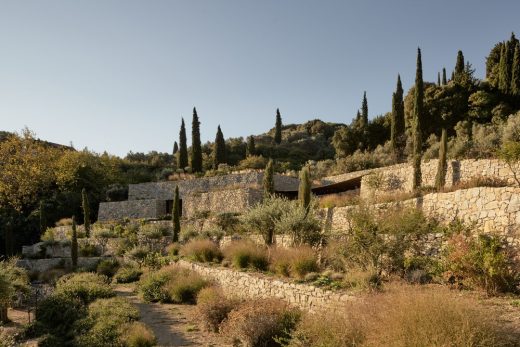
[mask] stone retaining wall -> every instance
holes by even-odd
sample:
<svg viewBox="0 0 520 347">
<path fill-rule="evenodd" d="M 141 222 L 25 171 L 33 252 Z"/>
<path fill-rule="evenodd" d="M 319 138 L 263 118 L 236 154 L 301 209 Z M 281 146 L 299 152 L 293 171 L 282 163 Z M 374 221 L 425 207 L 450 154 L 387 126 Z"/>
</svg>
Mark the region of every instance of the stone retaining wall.
<svg viewBox="0 0 520 347">
<path fill-rule="evenodd" d="M 167 214 L 166 207 L 166 200 L 147 199 L 143 200 L 134 200 L 115 202 L 101 202 L 99 206 L 98 221 L 107 221 L 120 220 L 126 218 L 136 219 L 151 218 L 157 218 Z"/>
<path fill-rule="evenodd" d="M 215 191 L 200 193 L 193 193 L 185 196 L 183 200 L 183 218 L 189 218 L 193 216 L 199 211 L 210 211 L 213 213 L 218 213 L 235 212 L 242 213 L 249 207 L 261 202 L 264 192 L 258 189 L 246 188 L 239 188 L 237 189 L 232 189 Z"/>
<path fill-rule="evenodd" d="M 201 275 L 214 281 L 221 286 L 226 295 L 252 299 L 263 298 L 278 298 L 285 301 L 294 306 L 307 311 L 313 312 L 325 310 L 329 311 L 333 311 L 344 308 L 356 298 L 344 292 L 335 292 L 319 288 L 309 285 L 293 283 L 285 280 L 269 277 L 259 274 L 241 272 L 226 268 L 219 268 L 202 265 L 180 260 L 177 264 L 182 267 L 193 270 Z"/>
<path fill-rule="evenodd" d="M 59 268 L 69 268 L 72 266 L 72 262 L 71 258 L 50 258 L 48 259 L 19 259 L 16 264 L 16 265 L 25 269 L 32 272 L 44 272 L 52 269 Z M 91 268 L 95 266 L 99 262 L 104 258 L 98 257 L 78 257 L 78 267 Z"/>
</svg>

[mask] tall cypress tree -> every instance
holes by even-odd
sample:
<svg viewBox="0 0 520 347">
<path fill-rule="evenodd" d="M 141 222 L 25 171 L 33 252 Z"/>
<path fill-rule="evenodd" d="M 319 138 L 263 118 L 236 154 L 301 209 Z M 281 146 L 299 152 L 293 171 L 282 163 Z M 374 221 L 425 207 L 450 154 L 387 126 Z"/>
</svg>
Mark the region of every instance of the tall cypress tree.
<svg viewBox="0 0 520 347">
<path fill-rule="evenodd" d="M 438 72 L 437 81 L 437 86 L 441 86 L 441 83 L 440 72 Z"/>
<path fill-rule="evenodd" d="M 193 110 L 192 131 L 192 143 L 191 160 L 191 164 L 192 172 L 196 173 L 197 172 L 202 172 L 202 152 L 200 134 L 200 124 L 196 109 L 194 106 Z"/>
<path fill-rule="evenodd" d="M 250 156 L 255 155 L 256 151 L 256 147 L 254 137 L 252 135 L 248 137 L 247 145 L 246 148 L 247 156 Z"/>
<path fill-rule="evenodd" d="M 178 164 L 178 168 L 182 169 L 183 171 L 189 165 L 188 160 L 187 140 L 186 135 L 185 123 L 183 118 L 182 118 L 180 131 L 179 136 L 179 147 Z"/>
<path fill-rule="evenodd" d="M 84 223 L 85 233 L 87 238 L 90 237 L 90 209 L 88 196 L 85 188 L 83 188 L 82 191 L 82 206 L 84 218 Z"/>
<path fill-rule="evenodd" d="M 422 66 L 421 51 L 418 47 L 417 56 L 416 76 L 415 83 L 413 118 L 412 125 L 413 147 L 413 175 L 412 188 L 415 190 L 421 186 L 421 168 L 422 146 L 422 141 L 421 124 L 423 119 L 424 109 L 423 105 L 424 99 L 424 95 L 422 71 Z"/>
<path fill-rule="evenodd" d="M 219 124 L 218 129 L 216 135 L 214 149 L 214 153 L 213 157 L 214 161 L 213 165 L 214 169 L 218 169 L 219 164 L 227 163 L 226 162 L 226 145 L 224 137 Z"/>
<path fill-rule="evenodd" d="M 308 209 L 310 205 L 311 199 L 311 182 L 308 168 L 304 167 L 301 171 L 300 176 L 300 180 L 298 194 L 298 199 L 300 203 L 303 208 Z"/>
<path fill-rule="evenodd" d="M 457 54 L 457 58 L 455 67 L 454 74 L 455 79 L 459 80 L 462 76 L 464 72 L 465 65 L 463 53 L 460 49 Z"/>
<path fill-rule="evenodd" d="M 361 120 L 360 127 L 363 131 L 365 131 L 368 125 L 368 104 L 366 95 L 366 91 L 365 90 L 363 97 L 361 112 L 361 115 L 360 122 Z"/>
<path fill-rule="evenodd" d="M 392 102 L 391 127 L 391 142 L 396 158 L 398 157 L 402 148 L 404 144 L 405 120 L 403 94 L 404 93 L 401 82 L 400 75 L 398 74 L 396 90 L 393 94 Z"/>
<path fill-rule="evenodd" d="M 446 127 L 443 127 L 442 130 L 440 147 L 439 152 L 439 158 L 436 177 L 435 183 L 436 189 L 440 191 L 444 187 L 447 167 L 447 131 Z"/>
<path fill-rule="evenodd" d="M 173 155 L 175 155 L 179 150 L 178 144 L 176 140 L 174 143 L 173 150 Z"/>
<path fill-rule="evenodd" d="M 77 229 L 75 217 L 76 216 L 72 216 L 72 230 L 71 251 L 71 260 L 73 269 L 77 268 L 78 260 L 78 248 Z"/>
<path fill-rule="evenodd" d="M 520 96 L 520 44 L 516 44 L 512 66 L 512 73 L 510 91 L 512 95 L 516 96 Z"/>
<path fill-rule="evenodd" d="M 180 203 L 179 190 L 178 186 L 176 186 L 174 196 L 172 215 L 173 230 L 172 241 L 174 242 L 178 242 L 181 229 L 180 222 L 181 208 Z"/>
<path fill-rule="evenodd" d="M 277 107 L 276 114 L 275 129 L 275 133 L 274 140 L 276 144 L 280 144 L 282 140 L 282 120 L 280 112 L 278 108 Z"/>
<path fill-rule="evenodd" d="M 446 86 L 447 85 L 447 81 L 446 70 L 447 69 L 443 68 L 442 83 L 443 86 Z"/>
<path fill-rule="evenodd" d="M 509 49 L 507 41 L 502 47 L 500 55 L 499 70 L 499 80 L 498 87 L 499 85 L 499 90 L 505 94 L 509 94 L 510 80 L 510 74 L 508 60 L 508 51 Z"/>
<path fill-rule="evenodd" d="M 274 181 L 274 164 L 272 159 L 270 159 L 267 164 L 264 172 L 263 183 L 264 196 L 266 196 L 274 194 L 275 190 Z"/>
</svg>

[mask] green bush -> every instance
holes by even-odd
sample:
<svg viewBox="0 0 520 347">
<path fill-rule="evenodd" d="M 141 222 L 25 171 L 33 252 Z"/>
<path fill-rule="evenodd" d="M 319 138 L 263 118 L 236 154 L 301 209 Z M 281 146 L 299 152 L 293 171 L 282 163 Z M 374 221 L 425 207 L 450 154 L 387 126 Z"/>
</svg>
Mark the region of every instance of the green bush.
<svg viewBox="0 0 520 347">
<path fill-rule="evenodd" d="M 129 283 L 134 282 L 139 280 L 142 274 L 142 271 L 138 268 L 129 264 L 124 264 L 124 265 L 120 267 L 114 276 L 116 282 L 119 283 Z"/>
<path fill-rule="evenodd" d="M 118 270 L 120 266 L 118 261 L 115 259 L 105 259 L 98 263 L 96 271 L 98 274 L 103 275 L 109 278 L 112 278 Z"/>
<path fill-rule="evenodd" d="M 221 324 L 227 317 L 230 312 L 238 306 L 239 302 L 238 300 L 232 300 L 225 297 L 221 290 L 215 287 L 207 287 L 200 291 L 197 296 L 197 311 L 201 319 L 209 331 L 218 332 Z"/>
<path fill-rule="evenodd" d="M 210 240 L 199 239 L 201 240 L 192 240 L 187 243 L 181 247 L 180 254 L 185 257 L 191 260 L 199 262 L 211 262 L 215 261 L 220 262 L 222 258 L 222 254 L 217 244 Z"/>
<path fill-rule="evenodd" d="M 66 275 L 59 279 L 57 283 L 55 292 L 70 298 L 79 298 L 84 304 L 88 304 L 99 298 L 106 298 L 114 296 L 114 292 L 108 284 L 108 279 L 104 276 L 92 273 L 78 273 Z"/>
<path fill-rule="evenodd" d="M 165 302 L 169 301 L 169 297 L 164 287 L 168 282 L 172 276 L 171 269 L 162 269 L 158 271 L 149 273 L 141 277 L 138 288 L 139 288 L 139 292 L 143 299 L 148 302 Z"/>
<path fill-rule="evenodd" d="M 242 219 L 244 226 L 249 229 L 249 231 L 262 235 L 266 244 L 272 244 L 274 240 L 274 235 L 277 223 L 278 223 L 287 210 L 291 208 L 292 202 L 284 198 L 272 196 L 264 199 L 262 203 L 256 205 L 251 208 L 243 215 Z"/>
<path fill-rule="evenodd" d="M 91 257 L 100 256 L 101 253 L 100 252 L 98 248 L 94 244 L 86 243 L 84 244 L 82 244 L 79 249 L 79 255 L 82 257 Z"/>
<path fill-rule="evenodd" d="M 236 267 L 240 269 L 244 269 L 248 267 L 263 271 L 267 270 L 268 264 L 268 256 L 265 247 L 258 245 L 251 241 L 245 240 L 234 241 L 225 246 L 223 250 L 224 257 L 232 263 Z"/>
<path fill-rule="evenodd" d="M 322 229 L 321 221 L 316 216 L 315 211 L 317 207 L 316 199 L 312 199 L 310 204 L 309 209 L 302 207 L 299 201 L 291 201 L 284 210 L 279 219 L 275 221 L 275 234 L 286 234 L 292 237 L 294 244 L 299 245 L 306 244 L 311 245 L 315 245 L 319 244 L 322 237 L 320 232 Z"/>
<path fill-rule="evenodd" d="M 294 328 L 300 317 L 300 313 L 297 309 L 291 308 L 283 301 L 272 299 L 263 299 L 247 301 L 229 313 L 228 317 L 222 325 L 221 330 L 224 335 L 230 338 L 233 343 L 239 343 L 245 347 L 280 346 L 282 345 L 276 341 L 287 339 L 290 333 Z"/>
<path fill-rule="evenodd" d="M 144 324 L 139 322 L 132 322 L 126 324 L 122 327 L 121 342 L 124 347 L 151 347 L 156 345 L 157 341 L 154 334 L 151 329 Z"/>
<path fill-rule="evenodd" d="M 80 299 L 59 293 L 55 293 L 39 302 L 35 312 L 35 318 L 39 327 L 37 330 L 44 333 L 51 333 L 54 335 L 64 337 L 70 337 L 69 335 L 75 322 L 85 316 L 85 307 L 83 303 Z"/>
<path fill-rule="evenodd" d="M 176 303 L 187 303 L 191 304 L 195 303 L 195 299 L 199 291 L 208 285 L 208 282 L 199 275 L 193 272 L 184 271 L 180 271 L 168 282 L 166 289 L 169 296 L 169 301 Z"/>
<path fill-rule="evenodd" d="M 142 266 L 150 250 L 148 247 L 141 246 L 137 246 L 127 251 L 126 255 L 132 260 L 133 260 L 139 264 L 139 266 Z"/>
</svg>

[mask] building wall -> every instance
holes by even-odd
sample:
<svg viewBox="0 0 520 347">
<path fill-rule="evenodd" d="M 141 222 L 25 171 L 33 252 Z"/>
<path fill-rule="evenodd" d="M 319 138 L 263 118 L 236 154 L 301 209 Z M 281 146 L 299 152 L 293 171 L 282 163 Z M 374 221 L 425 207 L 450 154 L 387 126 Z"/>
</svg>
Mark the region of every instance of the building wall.
<svg viewBox="0 0 520 347">
<path fill-rule="evenodd" d="M 189 218 L 193 216 L 198 212 L 205 211 L 210 211 L 214 213 L 235 212 L 243 212 L 249 207 L 254 205 L 262 200 L 263 193 L 260 189 L 246 188 L 240 188 L 236 189 L 219 190 L 201 193 L 193 193 L 184 196 L 182 205 L 183 211 L 183 217 Z"/>
<path fill-rule="evenodd" d="M 99 206 L 98 221 L 105 221 L 118 220 L 126 218 L 136 219 L 147 218 L 157 218 L 167 214 L 166 207 L 166 201 L 162 200 L 148 199 L 144 200 L 134 200 L 115 202 L 101 202 Z"/>
</svg>

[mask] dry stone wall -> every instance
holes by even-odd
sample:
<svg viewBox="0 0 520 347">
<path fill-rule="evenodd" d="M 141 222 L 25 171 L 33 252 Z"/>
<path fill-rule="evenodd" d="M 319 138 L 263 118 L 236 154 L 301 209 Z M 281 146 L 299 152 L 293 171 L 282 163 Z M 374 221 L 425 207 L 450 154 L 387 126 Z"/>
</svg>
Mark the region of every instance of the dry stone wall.
<svg viewBox="0 0 520 347">
<path fill-rule="evenodd" d="M 244 212 L 247 208 L 256 204 L 262 200 L 263 196 L 263 192 L 259 189 L 247 188 L 241 188 L 237 189 L 234 189 L 215 191 L 200 193 L 194 193 L 187 195 L 183 201 L 183 217 L 189 218 L 195 215 L 197 211 L 210 211 L 213 213 L 236 212 Z"/>
<path fill-rule="evenodd" d="M 344 292 L 335 292 L 308 285 L 292 283 L 281 279 L 272 278 L 259 274 L 241 272 L 226 268 L 220 268 L 211 267 L 180 260 L 177 264 L 182 267 L 193 270 L 201 275 L 214 281 L 219 284 L 227 295 L 243 298 L 257 299 L 258 298 L 278 298 L 285 301 L 294 306 L 307 311 L 314 312 L 326 310 L 331 311 L 345 308 L 355 297 Z"/>
<path fill-rule="evenodd" d="M 126 218 L 136 219 L 149 218 L 157 218 L 167 214 L 166 207 L 166 200 L 147 199 L 143 200 L 132 200 L 116 202 L 101 202 L 99 206 L 98 221 L 107 221 L 120 220 Z"/>
</svg>

